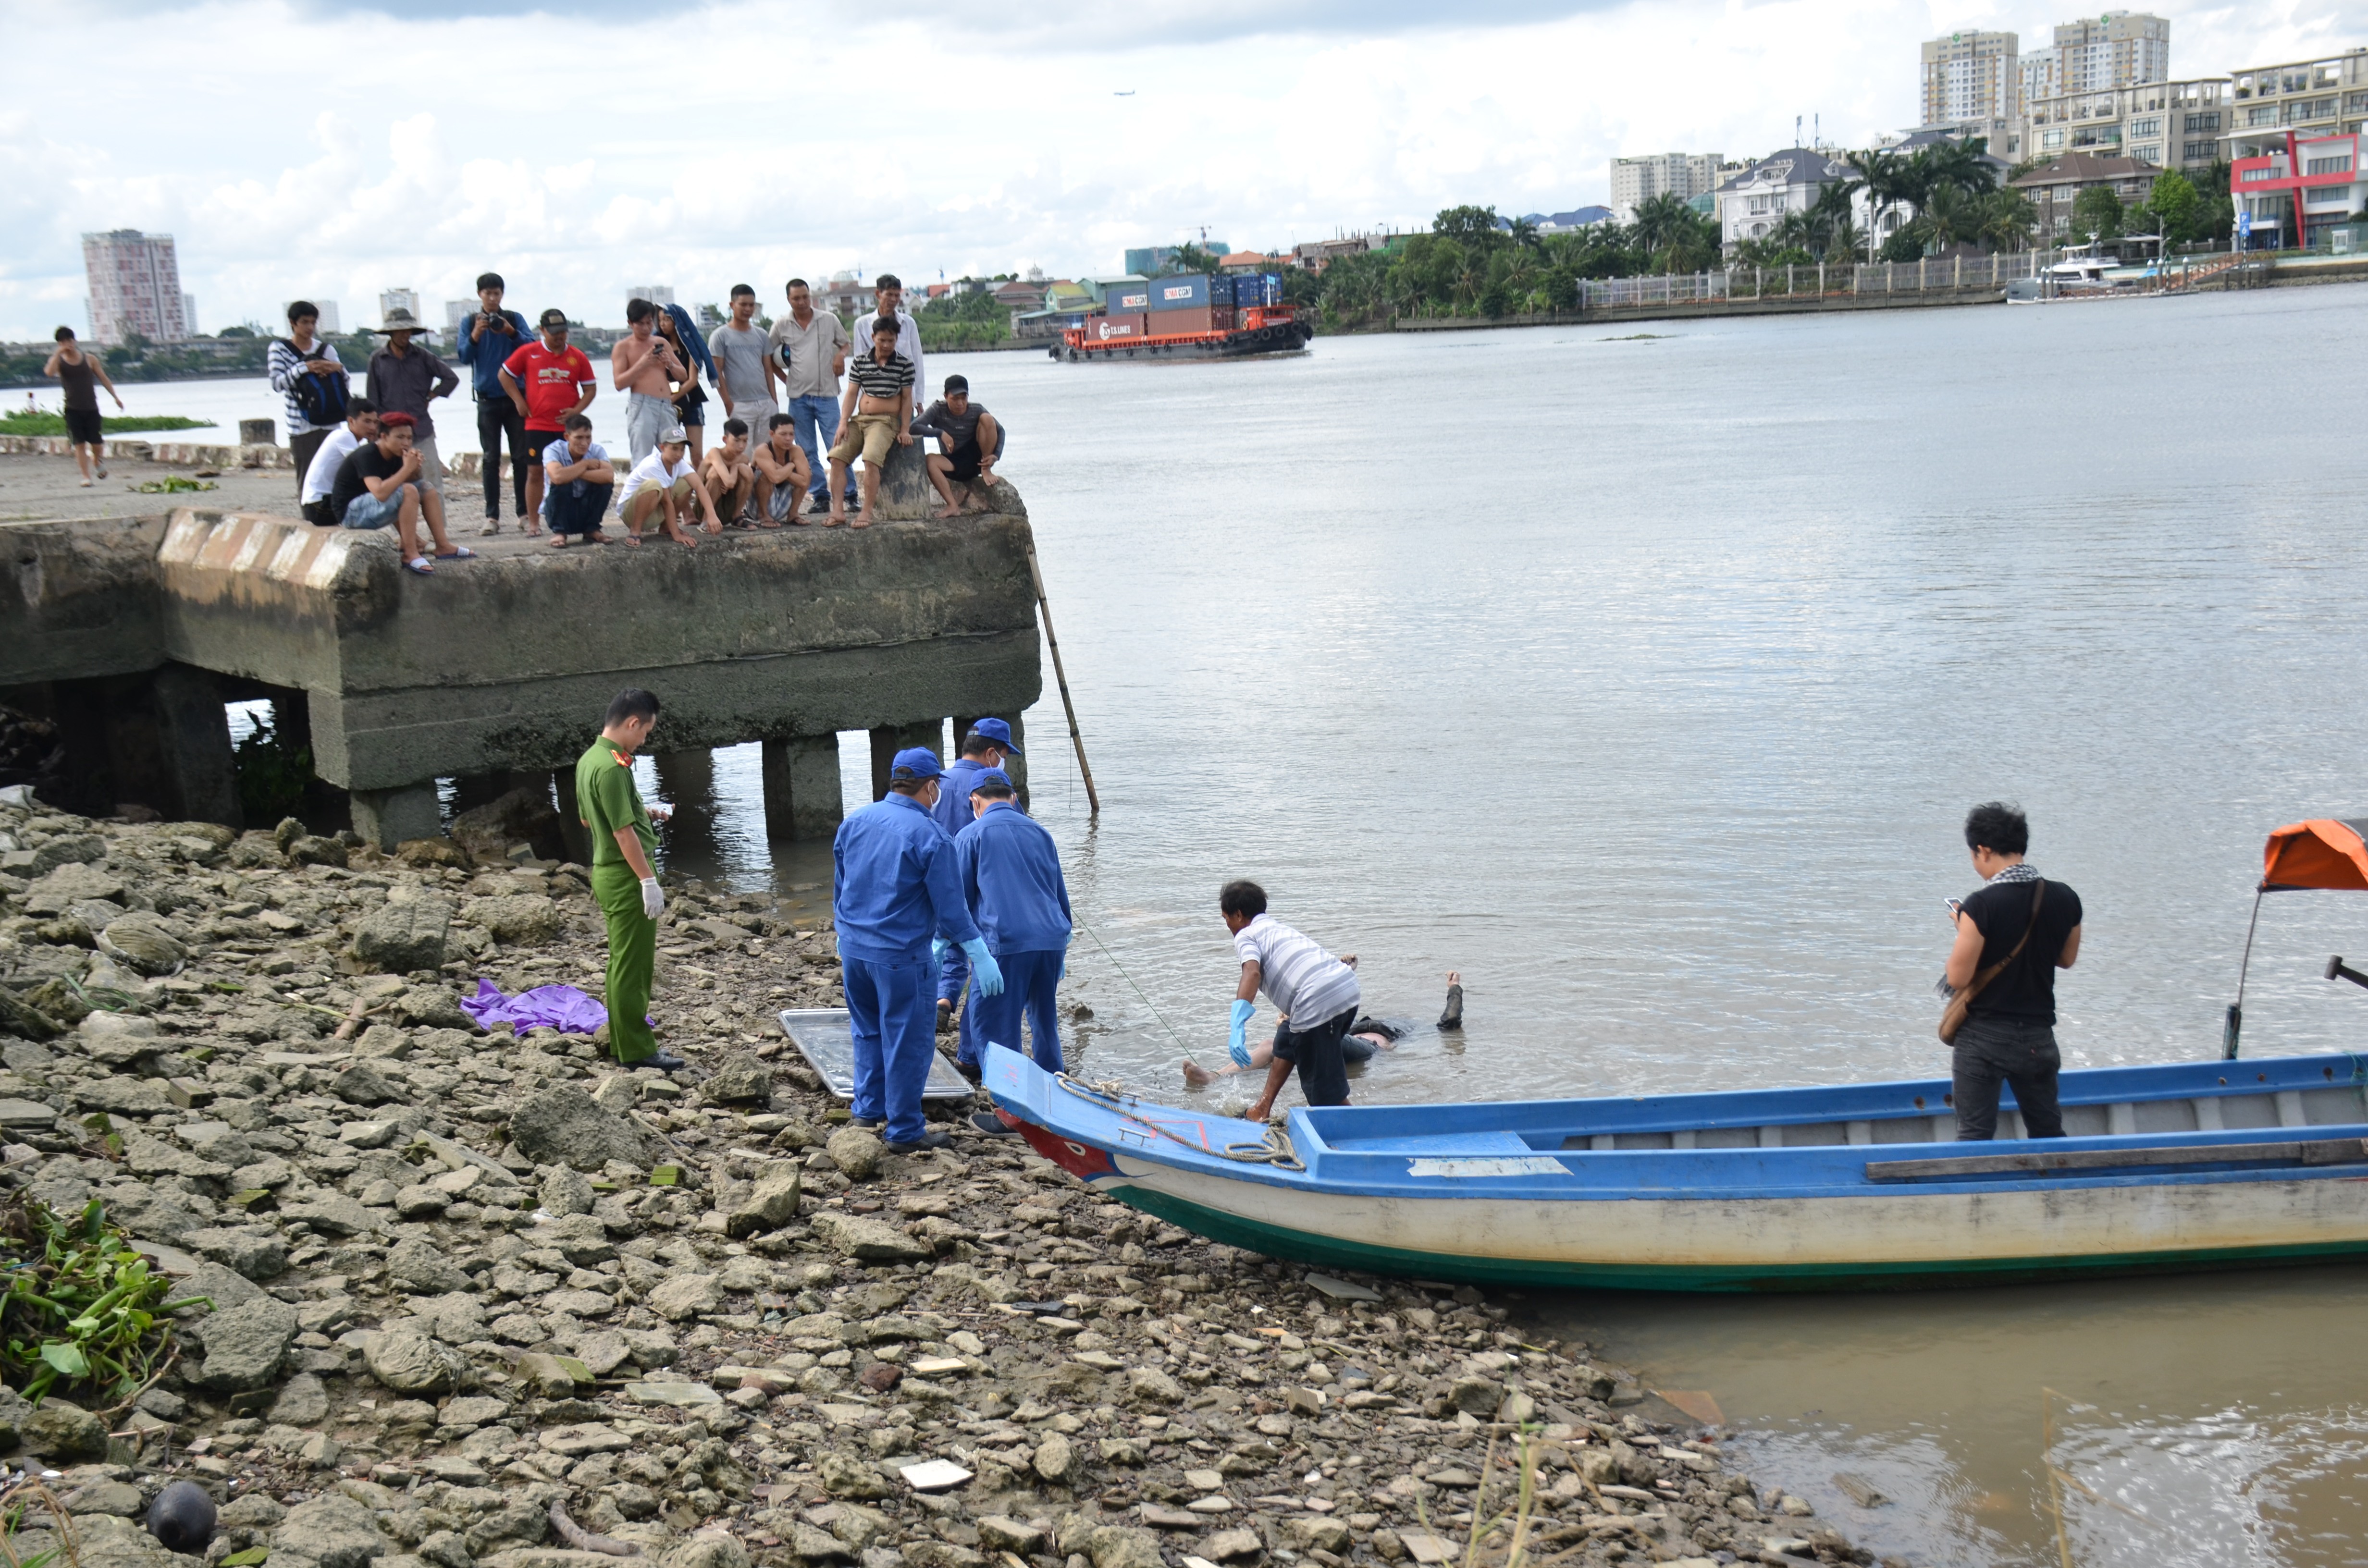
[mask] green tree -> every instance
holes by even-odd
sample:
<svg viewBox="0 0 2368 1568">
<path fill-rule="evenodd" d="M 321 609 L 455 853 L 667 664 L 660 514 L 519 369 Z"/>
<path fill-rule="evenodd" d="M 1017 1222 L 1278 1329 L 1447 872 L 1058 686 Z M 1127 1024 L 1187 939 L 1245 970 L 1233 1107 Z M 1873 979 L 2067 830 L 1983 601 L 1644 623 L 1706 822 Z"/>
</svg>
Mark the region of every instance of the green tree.
<svg viewBox="0 0 2368 1568">
<path fill-rule="evenodd" d="M 1509 237 L 1499 228 L 1497 215 L 1493 206 L 1463 205 L 1440 210 L 1434 219 L 1432 233 L 1436 235 L 1453 239 L 1472 248 L 1490 248 L 1508 241 Z"/>
<path fill-rule="evenodd" d="M 1212 275 L 1221 271 L 1219 257 L 1198 245 L 1188 242 L 1175 249 L 1160 270 L 1162 277 L 1195 273 Z"/>
<path fill-rule="evenodd" d="M 2036 207 L 2022 191 L 2004 187 L 1981 199 L 1980 242 L 1994 251 L 2012 251 L 2032 248 L 2038 225 Z"/>
<path fill-rule="evenodd" d="M 2201 194 L 2181 171 L 2168 168 L 2158 176 L 2140 210 L 2148 214 L 2166 244 L 2183 243 L 2193 239 L 2203 204 Z"/>
<path fill-rule="evenodd" d="M 2098 185 L 2080 189 L 2075 201 L 2072 217 L 2073 228 L 2084 241 L 2118 238 L 2122 233 L 2125 214 L 2123 201 L 2109 186 Z"/>
<path fill-rule="evenodd" d="M 1851 160 L 1859 171 L 1858 183 L 1869 197 L 1869 243 L 1884 231 L 1883 218 L 1889 208 L 1910 204 L 1911 196 L 1920 194 L 1917 176 L 1910 170 L 1908 160 L 1893 149 L 1874 148 L 1855 154 Z"/>
</svg>

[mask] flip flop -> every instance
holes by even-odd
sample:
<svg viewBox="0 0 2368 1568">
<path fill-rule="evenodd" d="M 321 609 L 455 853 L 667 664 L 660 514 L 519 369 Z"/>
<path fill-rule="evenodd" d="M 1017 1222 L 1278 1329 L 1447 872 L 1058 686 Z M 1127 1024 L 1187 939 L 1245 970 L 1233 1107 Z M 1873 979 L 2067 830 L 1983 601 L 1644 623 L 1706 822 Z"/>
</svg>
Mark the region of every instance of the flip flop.
<svg viewBox="0 0 2368 1568">
<path fill-rule="evenodd" d="M 434 568 L 427 557 L 415 557 L 404 562 L 404 568 L 417 574 L 432 576 L 436 573 Z"/>
<path fill-rule="evenodd" d="M 641 536 L 634 534 L 628 534 L 622 537 L 621 542 L 631 548 L 639 549 L 642 543 Z"/>
<path fill-rule="evenodd" d="M 456 560 L 475 559 L 477 552 L 468 547 L 457 546 L 450 552 L 438 552 L 435 559 L 441 560 Z"/>
</svg>

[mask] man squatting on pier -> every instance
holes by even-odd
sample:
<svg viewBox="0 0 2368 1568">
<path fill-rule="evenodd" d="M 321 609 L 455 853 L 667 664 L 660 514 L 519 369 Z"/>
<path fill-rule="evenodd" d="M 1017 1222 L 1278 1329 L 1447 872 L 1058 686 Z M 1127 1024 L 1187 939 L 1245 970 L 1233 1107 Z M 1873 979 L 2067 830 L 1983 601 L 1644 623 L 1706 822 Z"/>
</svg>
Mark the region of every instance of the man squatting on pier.
<svg viewBox="0 0 2368 1568">
<path fill-rule="evenodd" d="M 2057 1086 L 2061 1058 L 2055 1038 L 2054 971 L 2073 967 L 2079 950 L 2083 913 L 2078 893 L 2061 882 L 2047 881 L 2024 859 L 2030 839 L 2027 820 L 2020 809 L 1990 801 L 1973 808 L 1964 824 L 1964 838 L 1984 885 L 1961 902 L 1951 900 L 1956 934 L 1947 962 L 1943 985 L 1952 994 L 1998 965 L 2005 965 L 1976 992 L 1952 1044 L 1952 1096 L 1959 1141 L 1989 1141 L 1995 1137 L 2002 1080 L 2012 1087 L 2029 1138 L 2064 1137 Z"/>
</svg>

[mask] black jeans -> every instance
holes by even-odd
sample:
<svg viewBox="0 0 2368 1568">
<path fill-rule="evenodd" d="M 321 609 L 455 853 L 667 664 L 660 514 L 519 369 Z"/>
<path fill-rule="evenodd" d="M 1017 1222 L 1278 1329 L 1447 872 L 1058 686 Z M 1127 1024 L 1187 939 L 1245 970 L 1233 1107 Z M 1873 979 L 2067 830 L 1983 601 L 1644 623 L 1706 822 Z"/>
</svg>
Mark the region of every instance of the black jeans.
<svg viewBox="0 0 2368 1568">
<path fill-rule="evenodd" d="M 1996 1133 L 2002 1081 L 2011 1086 L 2029 1138 L 2057 1138 L 2065 1136 L 2056 1089 L 2061 1061 L 2051 1026 L 2028 1020 L 1968 1017 L 1952 1044 L 1952 1102 L 1957 1119 L 1957 1141 L 1991 1141 Z"/>
<path fill-rule="evenodd" d="M 290 445 L 296 470 L 296 481 L 301 504 L 306 477 L 313 459 L 335 426 L 318 428 L 290 437 Z"/>
<path fill-rule="evenodd" d="M 1300 1079 L 1302 1091 L 1310 1106 L 1347 1106 L 1350 1100 L 1341 1044 L 1355 1017 L 1355 1008 L 1347 1009 L 1308 1029 L 1279 1028 L 1274 1039 L 1274 1058 L 1294 1064 Z"/>
<path fill-rule="evenodd" d="M 559 535 L 580 534 L 587 536 L 600 532 L 614 487 L 609 483 L 586 483 L 581 495 L 573 494 L 575 482 L 564 482 L 552 487 L 548 515 L 552 533 Z"/>
<path fill-rule="evenodd" d="M 524 418 L 510 397 L 480 397 L 476 408 L 486 517 L 490 519 L 499 518 L 500 473 L 499 458 L 507 436 L 511 460 L 517 515 L 522 519 L 528 516 L 527 494 L 529 467 L 540 460 L 540 452 L 529 451 L 530 439 L 524 426 Z"/>
</svg>

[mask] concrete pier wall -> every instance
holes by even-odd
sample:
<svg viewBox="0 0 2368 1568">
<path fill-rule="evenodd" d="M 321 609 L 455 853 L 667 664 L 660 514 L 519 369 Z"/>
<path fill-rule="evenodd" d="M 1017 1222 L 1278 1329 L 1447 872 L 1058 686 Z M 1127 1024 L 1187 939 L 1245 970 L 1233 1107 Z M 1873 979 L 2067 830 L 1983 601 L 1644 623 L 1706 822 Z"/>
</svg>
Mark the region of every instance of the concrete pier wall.
<svg viewBox="0 0 2368 1568">
<path fill-rule="evenodd" d="M 0 688 L 126 678 L 167 735 L 188 734 L 209 756 L 174 769 L 177 803 L 216 817 L 237 802 L 220 777 L 228 744 L 191 720 L 189 692 L 264 688 L 302 690 L 317 774 L 351 793 L 356 830 L 386 841 L 434 831 L 434 779 L 547 771 L 573 765 L 617 689 L 645 686 L 666 705 L 652 747 L 665 754 L 767 741 L 768 827 L 778 835 L 808 835 L 837 821 L 835 733 L 848 730 L 933 736 L 949 715 L 1019 714 L 1042 689 L 1027 517 L 1008 485 L 997 485 L 998 513 L 848 528 L 797 528 L 701 537 L 696 551 L 665 543 L 562 551 L 512 539 L 426 579 L 403 572 L 393 534 L 320 529 L 290 518 L 186 507 L 163 519 L 0 525 L 17 592 L 0 599 Z"/>
</svg>

